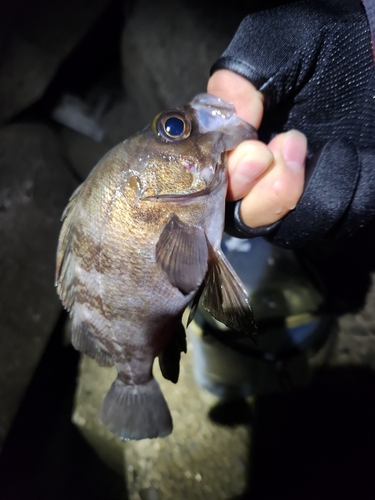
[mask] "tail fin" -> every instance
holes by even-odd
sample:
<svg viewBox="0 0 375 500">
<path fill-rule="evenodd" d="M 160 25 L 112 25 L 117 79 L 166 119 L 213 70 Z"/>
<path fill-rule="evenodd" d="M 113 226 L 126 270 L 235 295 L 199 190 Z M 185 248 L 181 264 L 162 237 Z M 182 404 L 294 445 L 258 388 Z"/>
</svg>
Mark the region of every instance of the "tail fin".
<svg viewBox="0 0 375 500">
<path fill-rule="evenodd" d="M 168 435 L 172 432 L 172 422 L 171 415 L 166 402 L 157 381 L 153 378 L 144 385 L 126 385 L 118 377 L 113 383 L 104 400 L 101 415 L 101 419 L 104 425 L 114 434 L 125 440 L 138 440 L 148 438 L 164 437 Z"/>
</svg>

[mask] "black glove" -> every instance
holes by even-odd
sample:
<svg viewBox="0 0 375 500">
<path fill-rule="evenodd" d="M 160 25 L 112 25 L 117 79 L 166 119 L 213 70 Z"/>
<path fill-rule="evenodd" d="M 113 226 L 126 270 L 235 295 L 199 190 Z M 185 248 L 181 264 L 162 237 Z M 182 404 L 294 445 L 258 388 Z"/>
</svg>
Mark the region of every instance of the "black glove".
<svg viewBox="0 0 375 500">
<path fill-rule="evenodd" d="M 229 46 L 212 70 L 229 69 L 249 79 L 265 96 L 265 116 L 259 131 L 259 138 L 267 143 L 275 134 L 296 128 L 307 136 L 309 148 L 305 190 L 296 208 L 279 222 L 268 228 L 253 230 L 243 224 L 233 204 L 228 204 L 226 230 L 231 234 L 246 237 L 266 234 L 276 244 L 287 247 L 301 247 L 311 240 L 351 235 L 375 218 L 375 67 L 370 30 L 365 10 L 360 0 L 310 0 L 286 5 L 250 15 L 243 21 Z"/>
</svg>

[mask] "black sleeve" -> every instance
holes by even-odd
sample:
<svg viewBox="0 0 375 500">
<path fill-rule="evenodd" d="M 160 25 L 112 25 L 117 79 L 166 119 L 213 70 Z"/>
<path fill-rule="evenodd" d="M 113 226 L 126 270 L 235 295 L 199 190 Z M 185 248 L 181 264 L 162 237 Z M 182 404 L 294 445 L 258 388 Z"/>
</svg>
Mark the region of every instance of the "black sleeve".
<svg viewBox="0 0 375 500">
<path fill-rule="evenodd" d="M 223 68 L 232 70 L 249 79 L 265 96 L 265 116 L 258 137 L 267 142 L 277 133 L 295 128 L 306 134 L 309 146 L 306 184 L 303 195 L 296 208 L 277 224 L 263 230 L 275 244 L 290 247 L 304 246 L 310 239 L 333 238 L 350 235 L 374 218 L 375 206 L 375 67 L 369 26 L 364 9 L 359 0 L 325 1 L 314 0 L 294 3 L 247 16 L 229 46 L 211 71 Z M 245 226 L 239 218 L 238 206 L 227 204 L 227 229 L 229 233 L 247 237 L 262 234 L 262 229 L 255 231 Z"/>
</svg>

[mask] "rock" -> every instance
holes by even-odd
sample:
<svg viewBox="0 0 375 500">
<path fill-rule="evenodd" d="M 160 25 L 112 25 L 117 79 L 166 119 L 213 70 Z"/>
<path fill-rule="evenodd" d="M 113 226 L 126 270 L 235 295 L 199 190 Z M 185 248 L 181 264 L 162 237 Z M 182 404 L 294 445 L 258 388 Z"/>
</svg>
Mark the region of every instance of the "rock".
<svg viewBox="0 0 375 500">
<path fill-rule="evenodd" d="M 225 47 L 245 13 L 246 7 L 224 16 L 219 5 L 213 13 L 209 8 L 209 2 L 188 6 L 181 2 L 171 4 L 161 0 L 150 4 L 143 1 L 136 2 L 124 26 L 122 46 L 123 80 L 126 88 L 126 94 L 113 76 L 117 74 L 116 60 L 104 67 L 80 96 L 63 93 L 52 111 L 52 118 L 71 129 L 63 129 L 61 134 L 68 160 L 80 177 L 85 178 L 101 157 L 112 147 L 150 123 L 154 116 L 164 108 L 177 106 L 186 103 L 194 94 L 204 91 L 210 67 Z"/>
<path fill-rule="evenodd" d="M 64 2 L 43 0 L 26 2 L 22 9 L 19 5 L 17 12 L 12 20 L 14 28 L 2 47 L 0 54 L 0 81 L 2 90 L 0 96 L 0 122 L 5 121 L 32 104 L 41 97 L 57 71 L 62 61 L 66 58 L 110 2 L 106 0 L 83 0 L 79 2 L 68 0 Z"/>
<path fill-rule="evenodd" d="M 330 364 L 335 367 L 349 366 L 366 367 L 375 370 L 375 276 L 373 273 L 372 278 L 372 285 L 367 295 L 365 307 L 356 314 L 346 314 L 340 318 L 340 333 L 334 355 L 330 361 Z"/>
<path fill-rule="evenodd" d="M 237 1 L 234 9 L 220 3 L 214 7 L 209 1 L 191 2 L 159 0 L 151 3 L 146 0 L 139 0 L 125 25 L 122 44 L 123 64 L 123 79 L 130 98 L 136 101 L 142 113 L 143 123 L 148 123 L 160 110 L 185 104 L 195 95 L 205 91 L 210 69 L 226 47 L 241 21 L 249 10 L 249 6 Z"/>
<path fill-rule="evenodd" d="M 61 311 L 61 305 L 54 287 L 55 256 L 62 212 L 76 184 L 61 158 L 60 146 L 54 133 L 48 126 L 40 124 L 14 124 L 0 130 L 0 323 L 0 446 L 4 439 L 26 388 Z"/>
<path fill-rule="evenodd" d="M 66 127 L 62 127 L 59 133 L 60 138 L 65 157 L 77 175 L 81 180 L 84 180 L 96 164 L 107 152 L 110 148 L 105 144 L 96 142 L 88 137 Z"/>
<path fill-rule="evenodd" d="M 74 170 L 80 179 L 84 180 L 96 164 L 111 148 L 145 126 L 146 124 L 141 121 L 140 112 L 136 104 L 128 99 L 123 98 L 115 103 L 106 113 L 103 118 L 103 127 L 105 131 L 105 136 L 101 142 L 97 142 L 91 138 L 66 127 L 61 127 L 59 135 L 61 139 L 65 155 L 70 165 Z"/>
</svg>

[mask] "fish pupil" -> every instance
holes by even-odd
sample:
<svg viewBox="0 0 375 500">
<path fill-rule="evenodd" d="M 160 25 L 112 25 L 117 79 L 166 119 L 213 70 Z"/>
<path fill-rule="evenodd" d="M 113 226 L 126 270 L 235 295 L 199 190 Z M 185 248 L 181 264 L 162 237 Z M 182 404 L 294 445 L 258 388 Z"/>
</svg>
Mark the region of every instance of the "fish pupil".
<svg viewBox="0 0 375 500">
<path fill-rule="evenodd" d="M 166 120 L 165 125 L 165 130 L 168 135 L 172 137 L 178 137 L 182 135 L 184 131 L 185 126 L 183 120 L 177 117 L 171 117 Z"/>
</svg>

